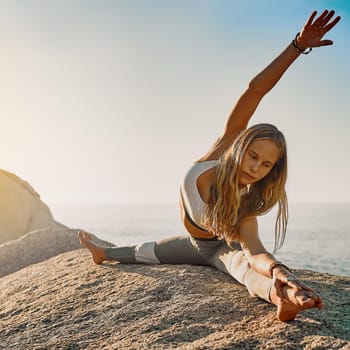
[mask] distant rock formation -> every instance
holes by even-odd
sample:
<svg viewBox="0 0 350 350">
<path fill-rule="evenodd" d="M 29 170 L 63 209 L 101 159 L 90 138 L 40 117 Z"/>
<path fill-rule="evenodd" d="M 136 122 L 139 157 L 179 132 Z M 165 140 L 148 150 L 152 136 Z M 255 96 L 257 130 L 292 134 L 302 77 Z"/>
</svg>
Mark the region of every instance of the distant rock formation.
<svg viewBox="0 0 350 350">
<path fill-rule="evenodd" d="M 41 200 L 39 195 L 29 184 L 10 172 L 0 169 L 0 244 L 12 240 L 16 239 L 31 231 L 51 227 L 64 228 L 65 226 L 55 221 L 48 206 Z"/>
<path fill-rule="evenodd" d="M 77 233 L 78 229 L 71 229 L 60 223 L 55 221 L 48 206 L 41 200 L 39 195 L 29 184 L 13 174 L 0 169 L 0 277 L 18 270 L 24 267 L 44 260 L 48 258 L 81 247 L 77 238 Z M 92 235 L 99 244 L 107 246 L 113 246 L 113 244 L 99 239 Z"/>
<path fill-rule="evenodd" d="M 228 276 L 211 267 L 180 265 L 125 265 L 114 263 L 95 266 L 88 251 L 83 249 L 65 253 L 7 276 L 0 278 L 0 329 L 1 349 L 116 349 L 120 350 L 159 349 L 193 350 L 198 349 L 265 349 L 302 349 L 311 350 L 350 349 L 350 278 L 297 269 L 295 274 L 318 292 L 324 299 L 325 307 L 324 311 L 308 310 L 298 315 L 295 321 L 283 323 L 276 320 L 275 307 L 263 301 L 250 297 L 246 289 Z"/>
</svg>

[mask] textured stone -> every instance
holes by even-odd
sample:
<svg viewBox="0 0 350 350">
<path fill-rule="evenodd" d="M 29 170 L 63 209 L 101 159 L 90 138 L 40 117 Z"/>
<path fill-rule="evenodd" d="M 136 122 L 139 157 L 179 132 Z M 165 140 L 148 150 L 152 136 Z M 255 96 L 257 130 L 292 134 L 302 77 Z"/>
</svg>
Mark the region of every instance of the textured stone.
<svg viewBox="0 0 350 350">
<path fill-rule="evenodd" d="M 308 310 L 298 315 L 295 321 L 283 323 L 276 320 L 275 307 L 263 301 L 250 297 L 245 288 L 237 283 L 229 276 L 209 267 L 182 265 L 123 265 L 118 263 L 94 264 L 89 253 L 84 248 L 62 254 L 0 278 L 0 349 L 7 349 L 194 349 L 350 349 L 350 278 L 304 270 L 295 270 L 295 274 L 318 292 L 324 299 L 325 307 L 324 311 Z"/>
</svg>

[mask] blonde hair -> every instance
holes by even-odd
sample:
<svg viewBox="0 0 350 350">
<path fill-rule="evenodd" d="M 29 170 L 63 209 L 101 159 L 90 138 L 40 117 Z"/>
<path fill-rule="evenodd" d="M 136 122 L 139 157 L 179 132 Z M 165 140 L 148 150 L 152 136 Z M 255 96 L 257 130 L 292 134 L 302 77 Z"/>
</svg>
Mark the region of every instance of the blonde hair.
<svg viewBox="0 0 350 350">
<path fill-rule="evenodd" d="M 257 124 L 245 130 L 241 131 L 230 147 L 224 153 L 220 158 L 217 168 L 215 178 L 210 190 L 210 200 L 204 213 L 203 220 L 208 230 L 218 237 L 225 240 L 229 243 L 239 238 L 238 227 L 242 219 L 246 217 L 263 215 L 270 211 L 275 204 L 278 203 L 278 209 L 275 226 L 275 244 L 274 251 L 280 248 L 283 244 L 285 237 L 288 218 L 288 203 L 285 189 L 285 185 L 287 177 L 287 152 L 285 139 L 282 133 L 274 126 L 270 124 Z M 272 140 L 279 149 L 279 158 L 266 176 L 257 182 L 250 185 L 248 193 L 242 196 L 240 195 L 239 176 L 243 157 L 248 147 L 254 141 L 263 139 Z"/>
</svg>

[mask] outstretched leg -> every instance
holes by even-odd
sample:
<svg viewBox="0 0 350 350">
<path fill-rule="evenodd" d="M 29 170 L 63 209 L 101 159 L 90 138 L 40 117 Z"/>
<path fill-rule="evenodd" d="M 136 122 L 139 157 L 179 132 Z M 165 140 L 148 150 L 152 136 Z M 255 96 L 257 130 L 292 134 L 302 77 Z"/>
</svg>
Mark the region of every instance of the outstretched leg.
<svg viewBox="0 0 350 350">
<path fill-rule="evenodd" d="M 246 257 L 241 249 L 239 244 L 229 247 L 224 241 L 216 247 L 215 252 L 210 255 L 206 252 L 208 261 L 214 266 L 220 270 L 230 275 L 237 281 L 246 286 L 252 296 L 256 296 L 274 304 L 277 306 L 277 318 L 281 321 L 289 321 L 294 319 L 300 311 L 313 307 L 321 308 L 322 304 L 321 300 L 313 291 L 307 290 L 299 290 L 286 286 L 283 289 L 285 297 L 282 301 L 277 295 L 277 291 L 272 286 L 272 279 L 266 277 L 260 274 L 251 268 Z M 204 244 L 201 242 L 196 243 L 200 246 Z M 200 249 L 202 252 L 206 250 Z M 203 247 L 206 248 L 206 243 Z"/>
<path fill-rule="evenodd" d="M 97 244 L 93 241 L 92 236 L 85 232 L 81 231 L 78 234 L 81 244 L 90 250 L 95 263 L 100 264 L 105 260 L 117 261 L 128 264 L 133 263 L 160 264 L 182 264 L 205 265 L 209 265 L 202 257 L 199 253 L 197 248 L 192 243 L 190 237 L 184 236 L 175 237 L 154 242 L 148 242 L 142 243 L 136 246 L 118 247 L 103 247 Z"/>
<path fill-rule="evenodd" d="M 125 247 L 106 247 L 102 246 L 95 242 L 95 241 L 91 235 L 83 231 L 79 231 L 78 234 L 79 239 L 82 245 L 89 249 L 92 255 L 93 260 L 97 264 L 101 264 L 102 262 L 107 260 L 118 261 L 122 263 L 137 263 L 135 256 L 135 246 Z"/>
</svg>

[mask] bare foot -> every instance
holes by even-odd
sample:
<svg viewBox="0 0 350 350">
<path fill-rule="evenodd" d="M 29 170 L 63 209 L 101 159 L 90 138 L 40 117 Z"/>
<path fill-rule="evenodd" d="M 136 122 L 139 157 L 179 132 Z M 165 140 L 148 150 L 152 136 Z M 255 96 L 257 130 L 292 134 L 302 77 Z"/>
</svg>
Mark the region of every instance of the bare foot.
<svg viewBox="0 0 350 350">
<path fill-rule="evenodd" d="M 280 300 L 277 306 L 277 318 L 281 321 L 287 321 L 294 320 L 299 312 L 306 309 L 315 307 L 315 300 L 307 292 L 302 290 L 298 291 L 292 288 L 286 287 L 284 289 L 285 294 L 288 298 L 288 300 Z"/>
<path fill-rule="evenodd" d="M 91 239 L 90 240 L 100 247 L 105 247 L 103 248 L 110 247 L 115 247 L 115 244 L 101 239 L 96 236 L 93 234 L 88 233 L 88 235 Z M 85 233 L 87 233 L 86 231 Z"/>
<path fill-rule="evenodd" d="M 92 241 L 92 237 L 87 233 L 83 231 L 79 231 L 78 234 L 79 239 L 81 244 L 90 250 L 93 259 L 96 264 L 100 264 L 104 261 L 106 260 L 105 251 L 106 250 L 102 247 L 97 245 Z"/>
<path fill-rule="evenodd" d="M 277 297 L 277 293 L 272 288 L 271 293 L 271 299 L 277 307 L 277 319 L 284 322 L 294 320 L 300 311 L 311 308 L 320 307 L 316 301 L 317 296 L 315 296 L 312 292 L 304 290 L 299 290 L 286 286 L 282 289 L 286 298 L 283 300 Z"/>
</svg>

